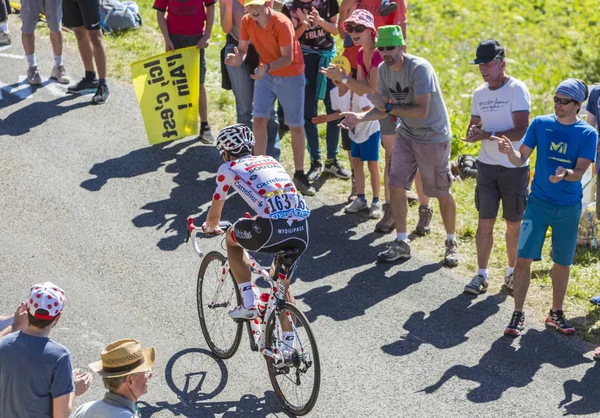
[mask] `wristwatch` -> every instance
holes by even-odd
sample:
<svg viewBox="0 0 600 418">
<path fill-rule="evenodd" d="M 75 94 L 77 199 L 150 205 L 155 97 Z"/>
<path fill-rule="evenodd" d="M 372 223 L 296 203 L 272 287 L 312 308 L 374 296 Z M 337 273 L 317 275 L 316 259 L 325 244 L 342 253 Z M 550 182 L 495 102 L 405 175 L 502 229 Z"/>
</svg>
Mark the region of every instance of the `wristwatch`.
<svg viewBox="0 0 600 418">
<path fill-rule="evenodd" d="M 385 111 L 386 113 L 390 113 L 393 109 L 393 104 L 389 103 L 386 103 L 385 106 Z"/>
<path fill-rule="evenodd" d="M 341 83 L 342 81 L 342 84 L 346 85 L 347 84 L 349 80 L 349 76 L 347 75 L 342 79 Z"/>
</svg>

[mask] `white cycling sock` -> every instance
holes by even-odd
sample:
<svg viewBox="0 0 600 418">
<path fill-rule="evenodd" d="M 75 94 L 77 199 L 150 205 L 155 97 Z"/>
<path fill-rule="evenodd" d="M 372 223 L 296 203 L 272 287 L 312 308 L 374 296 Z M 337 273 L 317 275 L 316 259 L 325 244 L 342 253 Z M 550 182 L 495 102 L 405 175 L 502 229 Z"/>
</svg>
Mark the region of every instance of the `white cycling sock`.
<svg viewBox="0 0 600 418">
<path fill-rule="evenodd" d="M 400 241 L 407 241 L 407 233 L 405 232 L 398 232 L 397 235 L 397 240 Z"/>
<path fill-rule="evenodd" d="M 244 307 L 248 308 L 255 305 L 255 297 L 251 282 L 245 282 L 247 283 L 238 284 L 239 289 L 242 294 L 243 303 Z"/>
<path fill-rule="evenodd" d="M 288 332 L 283 332 L 284 338 L 284 349 L 291 350 L 294 348 L 295 338 L 295 333 L 292 331 Z"/>
<path fill-rule="evenodd" d="M 509 276 L 513 274 L 514 272 L 514 267 L 512 267 L 508 266 L 506 270 L 506 276 Z"/>
<path fill-rule="evenodd" d="M 36 66 L 36 63 L 35 54 L 31 54 L 29 55 L 25 55 L 26 59 L 27 59 L 28 67 L 30 68 Z"/>
<path fill-rule="evenodd" d="M 60 56 L 54 56 L 54 64 L 55 66 L 59 66 L 62 65 L 63 62 L 62 55 L 58 55 Z"/>
<path fill-rule="evenodd" d="M 478 269 L 478 273 L 476 274 L 484 276 L 487 280 L 488 276 L 488 269 Z"/>
<path fill-rule="evenodd" d="M 447 234 L 447 235 L 446 239 L 452 241 L 456 241 L 456 235 L 455 233 L 453 234 Z"/>
</svg>

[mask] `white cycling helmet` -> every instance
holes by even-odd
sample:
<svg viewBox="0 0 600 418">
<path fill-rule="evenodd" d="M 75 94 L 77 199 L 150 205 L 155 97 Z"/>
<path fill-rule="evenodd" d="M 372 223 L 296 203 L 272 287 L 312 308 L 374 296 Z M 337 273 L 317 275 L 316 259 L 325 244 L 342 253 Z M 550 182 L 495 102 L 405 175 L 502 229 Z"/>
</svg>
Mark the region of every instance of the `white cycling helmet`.
<svg viewBox="0 0 600 418">
<path fill-rule="evenodd" d="M 223 128 L 220 132 L 216 141 L 216 147 L 222 155 L 225 150 L 233 154 L 239 154 L 245 152 L 251 153 L 255 142 L 254 136 L 251 130 L 244 124 L 240 123 Z"/>
</svg>

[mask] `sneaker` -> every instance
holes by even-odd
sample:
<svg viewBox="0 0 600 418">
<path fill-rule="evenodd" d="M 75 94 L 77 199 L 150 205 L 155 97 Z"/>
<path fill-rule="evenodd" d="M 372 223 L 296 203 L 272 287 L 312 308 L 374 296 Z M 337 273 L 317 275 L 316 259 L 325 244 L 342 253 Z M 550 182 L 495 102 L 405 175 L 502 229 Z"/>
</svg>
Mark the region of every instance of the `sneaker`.
<svg viewBox="0 0 600 418">
<path fill-rule="evenodd" d="M 215 143 L 215 139 L 212 133 L 210 126 L 201 126 L 200 133 L 197 139 L 204 144 L 210 145 Z"/>
<path fill-rule="evenodd" d="M 369 218 L 372 219 L 379 219 L 382 215 L 382 211 L 383 211 L 381 202 L 377 201 L 372 203 L 371 206 L 369 213 Z"/>
<path fill-rule="evenodd" d="M 382 206 L 384 212 L 383 214 L 383 218 L 376 224 L 375 229 L 376 232 L 387 233 L 394 231 L 394 220 L 392 215 L 391 208 L 389 203 L 384 203 Z"/>
<path fill-rule="evenodd" d="M 457 241 L 453 240 L 446 240 L 445 243 L 446 250 L 445 251 L 445 256 L 443 262 L 445 266 L 449 267 L 453 267 L 457 266 L 459 262 L 457 248 L 458 250 L 458 246 Z"/>
<path fill-rule="evenodd" d="M 360 211 L 363 211 L 368 210 L 368 206 L 366 201 L 360 198 L 357 198 L 351 202 L 349 205 L 345 207 L 344 212 L 347 213 L 356 213 Z"/>
<path fill-rule="evenodd" d="M 433 213 L 433 209 L 427 206 L 419 205 L 419 219 L 416 228 L 415 233 L 420 236 L 426 236 L 430 231 L 430 225 L 432 218 Z"/>
<path fill-rule="evenodd" d="M 37 66 L 34 66 L 27 69 L 27 80 L 30 85 L 40 85 L 42 84 L 42 80 L 39 72 Z"/>
<path fill-rule="evenodd" d="M 252 306 L 247 308 L 242 304 L 230 310 L 228 314 L 233 319 L 250 320 L 258 318 L 258 310 L 256 306 Z"/>
<path fill-rule="evenodd" d="M 98 86 L 98 79 L 89 80 L 84 77 L 77 84 L 68 87 L 67 91 L 70 93 L 79 94 L 85 94 L 93 92 L 91 91 L 97 92 Z"/>
<path fill-rule="evenodd" d="M 99 85 L 96 92 L 92 98 L 91 103 L 94 105 L 99 105 L 104 104 L 108 101 L 109 97 L 109 90 L 107 84 L 102 84 L 104 85 Z"/>
<path fill-rule="evenodd" d="M 464 293 L 472 294 L 474 295 L 478 295 L 486 292 L 488 288 L 489 283 L 487 278 L 481 274 L 477 274 L 477 275 L 473 277 L 471 281 L 466 285 L 464 289 Z"/>
<path fill-rule="evenodd" d="M 548 326 L 556 328 L 556 330 L 565 335 L 572 335 L 576 332 L 574 328 L 566 319 L 562 310 L 554 311 L 550 310 L 549 314 L 544 323 Z"/>
<path fill-rule="evenodd" d="M 506 275 L 504 278 L 504 284 L 506 288 L 509 292 L 512 292 L 513 291 L 514 281 L 514 272 L 509 275 Z"/>
<path fill-rule="evenodd" d="M 311 163 L 310 168 L 307 174 L 307 177 L 309 181 L 313 181 L 317 180 L 323 171 L 323 166 L 321 162 L 317 160 L 311 161 Z"/>
<path fill-rule="evenodd" d="M 389 15 L 393 13 L 397 10 L 397 5 L 395 2 L 387 1 L 382 1 L 379 10 L 380 15 L 384 17 Z"/>
<path fill-rule="evenodd" d="M 504 331 L 504 335 L 508 337 L 518 337 L 525 328 L 525 316 L 523 312 L 514 311 L 511 320 L 509 324 Z"/>
<path fill-rule="evenodd" d="M 350 179 L 351 175 L 350 171 L 342 167 L 337 159 L 328 159 L 325 163 L 323 171 L 330 173 L 339 178 L 344 179 Z"/>
<path fill-rule="evenodd" d="M 55 65 L 52 69 L 50 78 L 55 79 L 58 83 L 63 84 L 69 84 L 71 80 L 70 79 L 67 74 L 64 65 Z"/>
<path fill-rule="evenodd" d="M 1 32 L 0 33 L 0 46 L 10 45 L 11 43 L 11 37 L 9 33 Z"/>
<path fill-rule="evenodd" d="M 303 174 L 299 176 L 295 174 L 293 179 L 297 189 L 304 195 L 313 196 L 314 196 L 316 192 L 314 187 L 310 184 L 306 175 L 304 174 Z"/>
<path fill-rule="evenodd" d="M 410 245 L 408 241 L 401 241 L 395 240 L 388 244 L 388 249 L 385 251 L 378 254 L 377 258 L 379 261 L 392 262 L 397 260 L 401 258 L 405 259 L 410 258 Z"/>
</svg>

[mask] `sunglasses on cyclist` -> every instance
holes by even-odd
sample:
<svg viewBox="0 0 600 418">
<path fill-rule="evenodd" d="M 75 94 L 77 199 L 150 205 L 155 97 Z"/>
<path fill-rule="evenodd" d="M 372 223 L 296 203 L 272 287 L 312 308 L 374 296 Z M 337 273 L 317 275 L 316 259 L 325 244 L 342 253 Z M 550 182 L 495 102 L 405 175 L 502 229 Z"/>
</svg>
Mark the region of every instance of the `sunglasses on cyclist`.
<svg viewBox="0 0 600 418">
<path fill-rule="evenodd" d="M 365 31 L 367 29 L 366 26 L 362 25 L 347 25 L 347 27 L 346 28 L 348 33 L 353 33 L 351 32 L 357 33 L 361 33 Z"/>
<path fill-rule="evenodd" d="M 567 105 L 572 102 L 573 103 L 578 103 L 575 100 L 566 98 L 560 98 L 556 96 L 554 96 L 553 99 L 555 103 L 559 103 L 562 105 Z"/>
<path fill-rule="evenodd" d="M 385 50 L 387 51 L 391 51 L 395 49 L 395 46 L 388 46 L 386 47 L 378 47 L 377 49 L 381 52 Z"/>
</svg>

